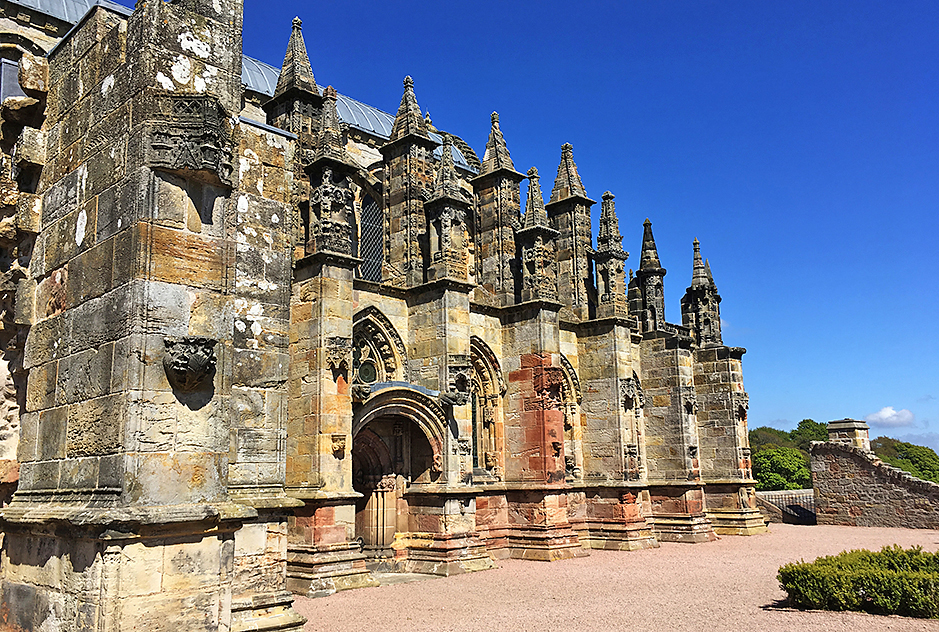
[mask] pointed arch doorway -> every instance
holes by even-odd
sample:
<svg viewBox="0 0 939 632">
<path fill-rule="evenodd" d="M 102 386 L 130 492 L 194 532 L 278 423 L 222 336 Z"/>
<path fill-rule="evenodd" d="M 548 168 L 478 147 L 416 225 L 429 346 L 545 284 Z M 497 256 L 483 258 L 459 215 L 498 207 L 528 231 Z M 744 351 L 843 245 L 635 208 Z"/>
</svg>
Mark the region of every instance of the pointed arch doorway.
<svg viewBox="0 0 939 632">
<path fill-rule="evenodd" d="M 394 570 L 395 556 L 394 541 L 396 533 L 410 531 L 408 505 L 403 493 L 411 486 L 432 484 L 440 481 L 443 470 L 445 429 L 443 412 L 429 396 L 411 388 L 396 386 L 380 390 L 354 409 L 352 458 L 353 488 L 362 495 L 356 502 L 355 529 L 357 538 L 361 540 L 370 570 Z"/>
</svg>

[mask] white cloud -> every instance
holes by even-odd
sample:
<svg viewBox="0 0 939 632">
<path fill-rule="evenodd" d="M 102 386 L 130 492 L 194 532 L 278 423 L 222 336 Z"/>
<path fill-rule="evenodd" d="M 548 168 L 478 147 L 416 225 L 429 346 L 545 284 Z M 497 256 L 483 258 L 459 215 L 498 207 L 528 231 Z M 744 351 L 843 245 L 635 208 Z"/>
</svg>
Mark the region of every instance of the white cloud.
<svg viewBox="0 0 939 632">
<path fill-rule="evenodd" d="M 913 425 L 915 417 L 913 413 L 907 409 L 902 409 L 898 412 L 892 407 L 888 406 L 875 413 L 866 416 L 865 420 L 870 423 L 875 425 L 889 427 L 900 427 Z"/>
</svg>

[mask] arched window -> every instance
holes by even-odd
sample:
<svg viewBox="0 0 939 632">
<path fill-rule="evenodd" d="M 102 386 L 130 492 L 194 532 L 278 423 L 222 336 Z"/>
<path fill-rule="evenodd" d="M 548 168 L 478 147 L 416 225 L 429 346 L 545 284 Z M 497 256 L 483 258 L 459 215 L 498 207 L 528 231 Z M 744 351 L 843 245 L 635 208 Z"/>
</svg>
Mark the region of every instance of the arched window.
<svg viewBox="0 0 939 632">
<path fill-rule="evenodd" d="M 363 261 L 359 267 L 359 277 L 370 281 L 381 282 L 382 278 L 383 248 L 383 217 L 381 209 L 371 196 L 365 194 L 361 206 L 361 219 L 358 255 Z"/>
</svg>

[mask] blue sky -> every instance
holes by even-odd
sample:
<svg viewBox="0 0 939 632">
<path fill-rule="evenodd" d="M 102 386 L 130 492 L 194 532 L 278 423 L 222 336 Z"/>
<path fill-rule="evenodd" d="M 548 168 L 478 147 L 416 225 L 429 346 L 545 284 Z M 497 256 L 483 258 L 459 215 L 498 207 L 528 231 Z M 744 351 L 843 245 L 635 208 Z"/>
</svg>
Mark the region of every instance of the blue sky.
<svg viewBox="0 0 939 632">
<path fill-rule="evenodd" d="M 747 347 L 743 370 L 750 399 L 750 426 L 793 427 L 803 417 L 823 421 L 850 417 L 872 421 L 872 436 L 886 434 L 939 448 L 939 335 L 939 256 L 936 247 L 939 207 L 939 2 L 567 2 L 511 3 L 484 1 L 465 3 L 286 2 L 246 0 L 244 46 L 246 54 L 280 66 L 294 15 L 300 15 L 316 81 L 392 113 L 399 103 L 404 75 L 413 75 L 417 99 L 439 128 L 462 136 L 481 156 L 489 129 L 489 114 L 496 109 L 517 170 L 537 166 L 548 194 L 564 143 L 569 141 L 589 195 L 597 201 L 606 189 L 614 192 L 629 265 L 637 266 L 644 218 L 651 218 L 666 276 L 667 319 L 680 323 L 679 299 L 691 280 L 692 239 L 699 238 L 721 293 L 725 344 Z"/>
</svg>

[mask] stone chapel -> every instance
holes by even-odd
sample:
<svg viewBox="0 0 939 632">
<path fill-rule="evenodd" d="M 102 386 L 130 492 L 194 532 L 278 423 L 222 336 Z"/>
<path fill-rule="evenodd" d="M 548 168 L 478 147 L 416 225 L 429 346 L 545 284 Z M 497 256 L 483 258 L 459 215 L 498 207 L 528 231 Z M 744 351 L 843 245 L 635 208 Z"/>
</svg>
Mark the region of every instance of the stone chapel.
<svg viewBox="0 0 939 632">
<path fill-rule="evenodd" d="M 637 265 L 630 271 L 611 191 L 601 194 L 598 232 L 570 143 L 561 145 L 556 172 L 514 165 L 510 152 L 512 128 L 494 113 L 482 153 L 420 112 L 418 81 L 406 76 L 394 116 L 317 83 L 297 18 L 280 69 L 242 55 L 242 0 L 137 0 L 134 11 L 106 0 L 0 0 L 0 344 L 5 385 L 0 433 L 0 491 L 8 494 L 0 516 L 0 630 L 302 630 L 304 620 L 292 610 L 293 593 L 316 596 L 375 583 L 375 570 L 449 574 L 489 569 L 501 558 L 560 561 L 599 549 L 631 550 L 766 530 L 754 499 L 741 362 L 745 349 L 723 344 L 719 292 L 696 239 L 689 250 L 690 282 L 680 306 L 681 324 L 665 320 L 664 268 L 647 218 Z"/>
</svg>

